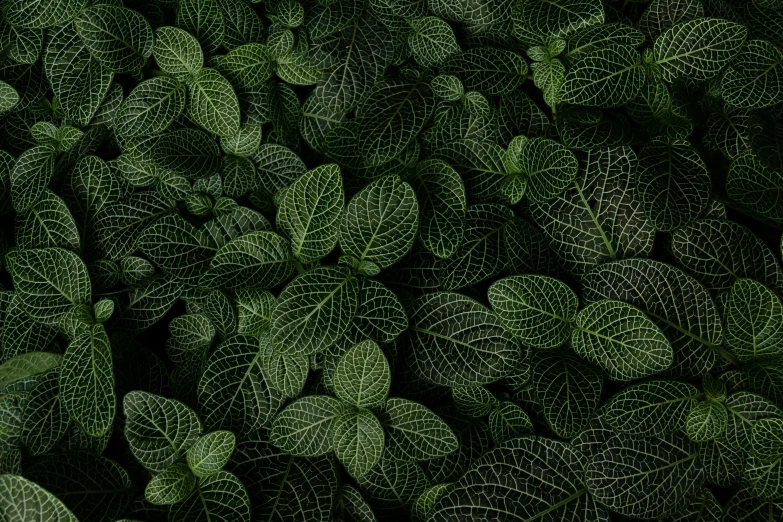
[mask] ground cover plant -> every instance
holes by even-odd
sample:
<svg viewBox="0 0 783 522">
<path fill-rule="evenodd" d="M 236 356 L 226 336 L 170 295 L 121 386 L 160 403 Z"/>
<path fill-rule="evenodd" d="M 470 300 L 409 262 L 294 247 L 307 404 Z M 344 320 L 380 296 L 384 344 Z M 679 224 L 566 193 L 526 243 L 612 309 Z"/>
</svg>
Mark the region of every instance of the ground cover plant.
<svg viewBox="0 0 783 522">
<path fill-rule="evenodd" d="M 783 0 L 264 0 L 0 0 L 0 522 L 402 522 L 621 521 L 770 522 L 783 520 L 783 52 Z"/>
</svg>

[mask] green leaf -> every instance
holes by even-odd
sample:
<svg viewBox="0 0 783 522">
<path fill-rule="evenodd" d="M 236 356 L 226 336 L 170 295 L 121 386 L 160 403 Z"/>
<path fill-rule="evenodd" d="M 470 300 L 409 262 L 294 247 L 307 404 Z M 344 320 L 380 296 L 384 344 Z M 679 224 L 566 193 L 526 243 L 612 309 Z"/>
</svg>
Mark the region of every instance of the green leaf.
<svg viewBox="0 0 783 522">
<path fill-rule="evenodd" d="M 457 409 L 461 413 L 470 417 L 477 418 L 483 417 L 487 415 L 500 404 L 499 402 L 491 392 L 482 386 L 452 387 L 452 398 Z"/>
<path fill-rule="evenodd" d="M 315 457 L 332 451 L 333 445 L 331 434 L 333 425 L 345 408 L 340 401 L 331 397 L 318 395 L 311 395 L 299 399 L 288 406 L 275 417 L 270 434 L 270 442 L 284 451 L 292 455 L 306 457 Z"/>
<path fill-rule="evenodd" d="M 279 295 L 277 305 L 271 315 L 271 331 L 273 341 L 282 354 L 293 356 L 309 356 L 325 349 L 332 345 L 348 328 L 357 308 L 360 288 L 359 282 L 346 267 L 322 267 L 305 272 L 290 282 Z"/>
<path fill-rule="evenodd" d="M 214 325 L 220 339 L 226 339 L 232 336 L 237 328 L 237 321 L 236 312 L 232 302 L 223 291 L 215 290 L 208 293 L 200 303 L 202 312 L 209 320 Z M 252 342 L 256 342 L 253 338 Z"/>
<path fill-rule="evenodd" d="M 645 39 L 644 34 L 636 28 L 621 22 L 612 22 L 587 26 L 568 36 L 564 58 L 572 60 L 580 57 L 581 53 L 586 53 L 617 44 L 623 44 L 637 47 L 643 43 Z M 649 12 L 648 8 L 642 16 Z"/>
<path fill-rule="evenodd" d="M 85 125 L 92 119 L 110 88 L 114 74 L 91 55 L 87 47 L 77 33 L 73 23 L 65 25 L 51 37 L 43 58 L 44 68 L 55 96 L 66 116 L 76 124 Z"/>
<path fill-rule="evenodd" d="M 181 462 L 177 462 L 170 466 L 164 471 L 154 476 L 146 486 L 144 496 L 146 501 L 152 504 L 159 505 L 168 505 L 175 504 L 185 499 L 195 487 L 197 479 L 185 463 Z"/>
<path fill-rule="evenodd" d="M 293 255 L 302 263 L 312 263 L 327 255 L 336 246 L 339 230 L 339 220 L 344 207 L 344 192 L 339 166 L 332 164 L 319 166 L 305 173 L 287 189 L 277 213 L 277 226 L 290 238 Z"/>
<path fill-rule="evenodd" d="M 117 328 L 135 331 L 145 330 L 161 319 L 177 301 L 183 291 L 182 282 L 170 275 L 164 275 L 147 280 L 131 290 L 121 302 L 120 310 L 117 316 Z"/>
<path fill-rule="evenodd" d="M 161 218 L 142 232 L 136 243 L 138 247 L 149 259 L 163 270 L 186 284 L 193 284 L 206 268 L 214 249 L 208 247 L 204 234 L 182 218 L 174 213 Z"/>
<path fill-rule="evenodd" d="M 584 471 L 588 464 L 587 457 L 567 442 L 539 437 L 521 437 L 509 441 L 482 456 L 471 467 L 436 504 L 428 520 L 435 522 L 455 522 L 464 520 L 466 515 L 473 519 L 501 520 L 509 516 L 522 520 L 546 520 L 551 517 L 566 520 L 585 520 L 604 521 L 609 519 L 609 513 L 588 494 L 584 479 Z M 492 484 L 503 484 L 501 495 L 497 494 L 499 490 Z M 510 495 L 517 501 L 511 503 L 507 502 Z M 548 473 L 537 472 L 544 468 Z"/>
<path fill-rule="evenodd" d="M 342 356 L 335 370 L 333 387 L 336 396 L 343 401 L 360 408 L 370 408 L 382 405 L 386 400 L 391 384 L 391 377 L 389 365 L 384 354 L 375 342 L 368 340 L 356 345 Z"/>
<path fill-rule="evenodd" d="M 743 451 L 751 452 L 752 426 L 759 420 L 767 418 L 783 416 L 783 412 L 773 403 L 759 395 L 741 390 L 730 395 L 724 404 L 729 412 L 729 417 L 725 436 L 729 443 Z"/>
<path fill-rule="evenodd" d="M 65 202 L 53 192 L 46 189 L 32 206 L 23 213 L 17 214 L 15 235 L 18 247 L 26 249 L 60 247 L 76 251 L 80 249 L 80 238 L 76 223 Z"/>
<path fill-rule="evenodd" d="M 454 255 L 440 266 L 441 287 L 448 290 L 464 288 L 497 275 L 505 269 L 507 264 L 507 254 L 504 243 L 505 229 L 513 221 L 513 213 L 508 207 L 498 204 L 477 204 L 467 208 L 465 235 L 462 244 Z"/>
<path fill-rule="evenodd" d="M 271 385 L 287 397 L 296 397 L 301 394 L 307 379 L 310 368 L 310 360 L 304 356 L 291 356 L 280 354 L 271 342 L 268 329 L 258 336 L 261 340 L 262 350 L 261 364 L 266 378 L 270 381 Z"/>
<path fill-rule="evenodd" d="M 699 18 L 699 19 L 678 23 L 663 33 L 654 43 L 654 56 L 667 82 L 680 78 L 688 78 L 695 81 L 704 81 L 716 76 L 739 52 L 748 32 L 747 28 L 739 24 L 716 18 Z"/>
<path fill-rule="evenodd" d="M 683 435 L 672 434 L 668 436 L 645 438 L 628 435 L 615 435 L 607 441 L 586 469 L 586 484 L 591 496 L 609 508 L 623 515 L 639 518 L 654 518 L 663 517 L 670 513 L 699 490 L 704 480 L 704 471 L 698 459 L 698 446 L 688 441 Z"/>
<path fill-rule="evenodd" d="M 160 473 L 185 456 L 185 452 L 196 442 L 202 431 L 201 424 L 195 412 L 186 405 L 176 400 L 163 397 L 142 391 L 131 391 L 123 399 L 123 409 L 126 416 L 125 434 L 133 456 L 146 468 L 154 473 Z"/>
<path fill-rule="evenodd" d="M 431 159 L 417 163 L 415 172 L 405 179 L 412 185 L 416 194 L 420 209 L 418 237 L 424 247 L 440 258 L 447 259 L 453 255 L 462 241 L 465 233 L 466 196 L 464 184 L 458 173 L 449 165 L 441 160 Z"/>
<path fill-rule="evenodd" d="M 560 100 L 560 95 L 561 87 L 566 77 L 566 68 L 560 59 L 548 59 L 542 62 L 538 62 L 531 64 L 531 68 L 535 86 L 542 91 L 545 103 L 551 107 L 555 107 Z"/>
<path fill-rule="evenodd" d="M 704 8 L 699 0 L 679 0 L 675 2 L 671 2 L 662 0 L 653 0 L 644 12 L 639 21 L 640 28 L 654 40 L 663 32 L 677 23 L 705 17 L 704 16 Z"/>
<path fill-rule="evenodd" d="M 752 455 L 747 460 L 745 471 L 745 478 L 747 483 L 751 486 L 754 496 L 764 499 L 778 499 L 783 497 L 783 458 L 779 458 L 770 462 L 765 462 Z"/>
<path fill-rule="evenodd" d="M 718 438 L 711 441 L 701 444 L 699 457 L 705 469 L 707 481 L 720 487 L 732 487 L 738 485 L 741 481 L 745 465 L 746 455 L 742 449 L 731 444 L 727 439 Z"/>
<path fill-rule="evenodd" d="M 4 82 L 0 81 L 0 115 L 8 112 L 19 102 L 20 98 L 16 90 L 11 86 Z"/>
<path fill-rule="evenodd" d="M 783 223 L 783 213 L 778 202 L 783 195 L 783 175 L 765 166 L 754 152 L 750 150 L 746 150 L 735 157 L 730 166 L 726 182 L 726 191 L 729 197 L 748 210 L 774 222 Z"/>
<path fill-rule="evenodd" d="M 571 325 L 577 313 L 578 301 L 576 294 L 563 282 L 550 277 L 530 274 L 508 277 L 495 282 L 488 290 L 487 295 L 489 302 L 505 327 L 526 345 L 541 349 L 556 348 L 563 345 L 571 336 Z"/>
<path fill-rule="evenodd" d="M 262 134 L 262 126 L 257 124 L 245 124 L 240 126 L 238 132 L 232 135 L 221 138 L 221 148 L 228 154 L 233 155 L 224 157 L 223 162 L 222 175 L 225 194 L 230 197 L 241 197 L 252 186 L 255 176 L 252 163 L 248 160 L 239 161 L 236 156 L 244 158 L 251 156 L 256 153 L 261 144 Z M 229 174 L 238 178 L 247 178 L 236 184 L 244 187 L 241 189 L 233 190 L 229 188 L 230 184 Z M 245 164 L 250 167 L 249 175 L 245 176 Z M 236 175 L 233 170 L 238 170 L 243 176 Z"/>
<path fill-rule="evenodd" d="M 527 142 L 522 150 L 520 165 L 521 170 L 528 178 L 526 196 L 532 203 L 542 203 L 559 195 L 573 182 L 578 170 L 578 162 L 574 154 L 563 145 L 547 138 L 533 138 Z"/>
<path fill-rule="evenodd" d="M 597 265 L 624 257 L 647 256 L 653 248 L 654 229 L 643 213 L 632 179 L 637 164 L 636 155 L 630 147 L 616 147 L 589 151 L 571 187 L 551 201 L 533 206 L 533 217 L 536 223 L 543 228 L 551 246 L 568 271 L 580 278 Z"/>
<path fill-rule="evenodd" d="M 585 363 L 582 359 L 569 352 L 559 353 L 536 351 L 533 356 L 533 387 L 542 407 L 545 419 L 552 430 L 558 437 L 573 438 L 586 427 L 598 406 L 603 389 L 603 376 L 599 370 L 593 366 Z"/>
<path fill-rule="evenodd" d="M 195 476 L 200 477 L 204 477 L 216 473 L 224 467 L 231 457 L 236 443 L 236 437 L 231 431 L 214 431 L 199 438 L 187 451 L 187 464 L 190 468 Z"/>
<path fill-rule="evenodd" d="M 337 468 L 331 455 L 311 458 L 295 457 L 276 448 L 268 442 L 268 438 L 264 433 L 238 444 L 234 456 L 229 464 L 230 468 L 254 494 L 251 497 L 253 515 L 265 519 L 292 520 L 302 516 L 303 510 L 316 520 L 328 520 L 333 508 L 338 488 Z"/>
<path fill-rule="evenodd" d="M 510 401 L 504 401 L 489 415 L 488 422 L 489 428 L 492 438 L 496 445 L 517 437 L 529 434 L 533 432 L 533 427 L 532 422 L 526 412 L 518 405 Z"/>
<path fill-rule="evenodd" d="M 199 480 L 194 491 L 185 500 L 174 507 L 170 513 L 170 520 L 189 522 L 202 521 L 206 520 L 212 522 L 251 522 L 251 510 L 250 501 L 247 491 L 241 481 L 234 475 L 226 471 L 219 471 L 214 474 Z"/>
<path fill-rule="evenodd" d="M 240 111 L 238 99 L 230 83 L 216 70 L 209 68 L 202 68 L 192 82 L 188 84 L 189 95 L 188 102 L 188 114 L 195 123 L 210 132 L 219 136 L 227 136 L 238 132 L 240 121 Z"/>
<path fill-rule="evenodd" d="M 62 358 L 60 354 L 44 352 L 28 352 L 16 356 L 5 361 L 0 367 L 0 389 L 3 389 L 15 383 L 44 373 L 60 365 Z"/>
<path fill-rule="evenodd" d="M 754 279 L 779 292 L 783 289 L 783 270 L 768 246 L 749 229 L 737 223 L 720 219 L 700 219 L 672 234 L 671 249 L 677 262 L 688 272 L 698 279 L 709 289 L 716 291 L 728 290 L 737 278 L 749 278 Z"/>
<path fill-rule="evenodd" d="M 217 0 L 190 0 L 186 2 L 178 3 L 176 11 L 176 25 L 191 34 L 200 42 L 200 46 L 212 55 L 220 46 L 224 37 L 225 25 L 220 6 L 221 2 Z"/>
<path fill-rule="evenodd" d="M 60 248 L 45 248 L 47 249 L 15 250 L 6 256 L 8 267 L 12 274 L 16 291 L 23 299 L 23 308 L 33 319 L 46 324 L 56 324 L 72 305 L 88 304 L 92 290 L 86 266 L 76 254 Z"/>
<path fill-rule="evenodd" d="M 673 363 L 673 351 L 671 345 L 660 329 L 641 310 L 621 301 L 605 300 L 587 305 L 576 315 L 572 337 L 572 342 L 575 352 L 592 361 L 604 369 L 612 380 L 627 381 L 655 374 L 668 368 Z"/>
<path fill-rule="evenodd" d="M 237 88 L 246 88 L 255 87 L 262 84 L 271 78 L 275 70 L 273 58 L 269 54 L 266 45 L 255 43 L 249 43 L 233 49 L 221 59 L 217 69 Z"/>
<path fill-rule="evenodd" d="M 152 150 L 154 162 L 161 168 L 170 170 L 191 180 L 207 177 L 212 175 L 220 169 L 220 149 L 212 136 L 200 130 L 189 128 L 184 128 L 165 134 L 156 140 Z"/>
<path fill-rule="evenodd" d="M 57 0 L 53 2 L 44 0 L 34 0 L 29 2 L 19 3 L 11 3 L 3 8 L 4 14 L 10 24 L 19 28 L 42 29 L 60 25 L 74 17 L 85 4 L 86 0 Z"/>
<path fill-rule="evenodd" d="M 583 281 L 583 299 L 588 303 L 604 299 L 615 299 L 624 301 L 643 310 L 661 329 L 673 345 L 675 359 L 669 371 L 676 375 L 693 376 L 700 375 L 711 370 L 717 359 L 717 346 L 721 344 L 723 333 L 722 322 L 717 308 L 706 288 L 695 279 L 676 267 L 653 260 L 631 259 L 604 264 L 592 271 Z M 667 303 L 677 303 L 673 307 Z"/>
<path fill-rule="evenodd" d="M 783 306 L 777 296 L 762 284 L 750 279 L 737 279 L 732 286 L 725 308 L 726 312 L 726 344 L 739 361 L 744 361 L 767 355 L 775 355 L 783 352 Z"/>
<path fill-rule="evenodd" d="M 135 493 L 128 473 L 117 463 L 104 457 L 98 456 L 83 450 L 77 450 L 66 453 L 52 453 L 39 457 L 36 462 L 25 469 L 25 474 L 29 479 L 64 501 L 67 507 L 81 520 L 118 519 L 126 510 Z"/>
<path fill-rule="evenodd" d="M 696 149 L 687 141 L 675 141 L 669 144 L 664 138 L 655 138 L 639 153 L 639 166 L 636 179 L 641 203 L 647 217 L 659 231 L 672 231 L 696 219 L 706 207 L 709 198 L 711 183 L 707 168 Z"/>
<path fill-rule="evenodd" d="M 726 409 L 719 402 L 708 400 L 697 404 L 689 413 L 686 419 L 686 433 L 691 440 L 695 442 L 706 442 L 714 439 L 722 435 L 726 427 L 728 419 L 728 414 Z"/>
<path fill-rule="evenodd" d="M 261 20 L 248 4 L 239 0 L 226 0 L 219 3 L 221 8 L 224 20 L 224 25 L 223 46 L 230 50 L 238 46 L 248 43 L 260 41 L 263 30 L 263 26 Z"/>
<path fill-rule="evenodd" d="M 752 454 L 759 462 L 768 463 L 780 459 L 783 455 L 783 419 L 777 418 L 764 418 L 757 421 L 753 424 L 751 444 Z"/>
<path fill-rule="evenodd" d="M 204 61 L 202 50 L 196 38 L 189 33 L 178 28 L 165 26 L 157 29 L 153 52 L 154 57 L 160 68 L 179 81 L 192 80 L 201 71 Z"/>
<path fill-rule="evenodd" d="M 623 389 L 612 397 L 604 412 L 604 417 L 609 426 L 620 433 L 643 436 L 659 436 L 684 429 L 687 417 L 700 395 L 698 388 L 686 383 L 667 380 L 650 380 Z"/>
<path fill-rule="evenodd" d="M 401 508 L 408 509 L 419 495 L 428 487 L 428 479 L 424 472 L 418 464 L 411 462 L 382 458 L 377 465 L 357 480 L 359 485 L 379 514 L 386 512 L 398 512 Z"/>
<path fill-rule="evenodd" d="M 268 424 L 282 405 L 283 399 L 277 391 L 271 387 L 263 372 L 260 360 L 261 356 L 258 340 L 240 335 L 235 335 L 224 341 L 212 352 L 207 360 L 198 387 L 198 399 L 205 427 L 210 430 L 221 429 L 233 431 L 241 436 L 255 431 Z"/>
<path fill-rule="evenodd" d="M 250 336 L 259 336 L 261 332 L 269 328 L 271 313 L 276 304 L 275 297 L 269 292 L 256 289 L 239 289 L 235 295 L 235 300 L 238 311 L 238 333 Z"/>
<path fill-rule="evenodd" d="M 338 513 L 345 519 L 357 522 L 376 522 L 377 520 L 370 506 L 358 490 L 348 484 L 344 484 L 341 489 L 340 500 L 338 507 Z"/>
<path fill-rule="evenodd" d="M 450 427 L 435 414 L 427 408 L 420 404 L 406 399 L 392 398 L 387 401 L 379 417 L 381 424 L 386 428 L 387 434 L 386 446 L 390 455 L 397 459 L 419 461 L 440 457 L 456 451 L 458 444 L 457 440 Z"/>
<path fill-rule="evenodd" d="M 774 106 L 783 100 L 783 53 L 773 45 L 764 40 L 750 40 L 745 44 L 734 65 L 727 70 L 721 84 L 721 92 L 726 102 L 731 105 L 744 108 L 760 108 Z"/>
<path fill-rule="evenodd" d="M 316 84 L 323 73 L 317 66 L 312 63 L 315 61 L 306 55 L 295 50 L 278 58 L 276 72 L 277 76 L 284 81 L 292 85 L 308 86 Z"/>
<path fill-rule="evenodd" d="M 218 250 L 210 262 L 209 268 L 200 280 L 200 284 L 206 288 L 214 288 L 237 289 L 242 287 L 271 288 L 288 279 L 293 271 L 290 247 L 288 241 L 274 232 L 256 230 L 232 240 Z"/>
<path fill-rule="evenodd" d="M 468 386 L 493 382 L 509 374 L 520 359 L 519 347 L 511 335 L 502 327 L 498 317 L 476 301 L 456 293 L 440 292 L 419 297 L 410 307 L 410 326 L 408 330 L 408 338 L 411 348 L 408 354 L 410 367 L 427 381 L 444 386 Z M 458 313 L 463 319 L 457 324 L 451 319 Z"/>
<path fill-rule="evenodd" d="M 609 45 L 602 49 L 586 53 L 570 67 L 560 88 L 560 99 L 564 102 L 597 107 L 614 107 L 626 104 L 638 94 L 645 80 L 640 54 L 631 45 Z"/>
<path fill-rule="evenodd" d="M 65 434 L 70 420 L 60 397 L 58 382 L 59 378 L 58 370 L 52 370 L 38 377 L 25 402 L 22 414 L 24 421 L 20 439 L 23 445 L 35 456 L 49 452 Z"/>
<path fill-rule="evenodd" d="M 357 110 L 359 131 L 359 151 L 367 166 L 379 166 L 398 156 L 415 138 L 429 119 L 434 105 L 434 95 L 428 84 L 420 80 L 414 83 L 395 81 L 380 81 L 370 88 Z"/>
<path fill-rule="evenodd" d="M 209 349 L 216 332 L 215 327 L 205 315 L 197 314 L 186 314 L 175 318 L 169 324 L 169 330 L 178 347 L 190 352 L 197 352 Z"/>
<path fill-rule="evenodd" d="M 112 427 L 116 411 L 115 382 L 112 361 L 112 351 L 108 336 L 103 325 L 96 325 L 86 334 L 73 340 L 69 345 L 63 358 L 59 381 L 63 404 L 71 419 L 77 423 L 89 436 L 98 437 L 106 434 Z"/>
<path fill-rule="evenodd" d="M 516 90 L 522 83 L 528 70 L 527 63 L 521 55 L 507 50 L 488 47 L 477 47 L 472 49 L 468 49 L 449 58 L 439 69 L 442 74 L 454 75 L 461 80 L 466 91 L 479 91 L 487 95 L 494 96 L 506 94 Z"/>
<path fill-rule="evenodd" d="M 783 514 L 783 501 L 760 500 L 755 494 L 752 488 L 746 486 L 733 495 L 726 506 L 726 511 L 724 519 L 726 522 L 755 521 L 761 522 L 771 517 L 773 519 Z"/>
<path fill-rule="evenodd" d="M 92 56 L 108 69 L 117 73 L 132 72 L 142 68 L 153 52 L 153 31 L 148 21 L 139 13 L 131 9 L 106 5 L 96 5 L 83 10 L 74 22 L 78 34 Z"/>
<path fill-rule="evenodd" d="M 339 238 L 342 251 L 362 261 L 370 261 L 384 268 L 389 267 L 405 255 L 411 248 L 417 231 L 419 207 L 413 188 L 398 177 L 391 174 L 370 184 L 352 198 L 346 208 L 341 220 Z"/>
<path fill-rule="evenodd" d="M 63 199 L 67 202 L 81 236 L 87 245 L 95 244 L 92 235 L 92 226 L 96 216 L 101 209 L 110 204 L 118 202 L 121 197 L 120 182 L 110 168 L 108 164 L 96 156 L 85 156 L 79 160 L 66 176 L 62 191 Z"/>
<path fill-rule="evenodd" d="M 174 79 L 169 77 L 157 77 L 142 82 L 135 87 L 119 107 L 113 121 L 115 132 L 125 137 L 129 137 L 158 134 L 170 127 L 173 122 L 184 110 L 186 98 L 185 86 Z"/>
<path fill-rule="evenodd" d="M 291 150 L 283 146 L 271 143 L 266 143 L 261 146 L 255 155 L 251 158 L 254 162 L 258 171 L 258 182 L 261 188 L 273 193 L 290 185 L 298 179 L 307 169 L 303 161 Z"/>
<path fill-rule="evenodd" d="M 32 517 L 42 521 L 53 522 L 78 522 L 77 518 L 70 511 L 58 498 L 34 482 L 20 476 L 9 474 L 1 474 L 0 479 L 0 516 L 5 520 L 26 520 Z"/>
<path fill-rule="evenodd" d="M 516 32 L 529 33 L 542 37 L 561 38 L 582 28 L 604 23 L 604 10 L 602 4 L 594 0 L 567 0 L 556 3 L 552 3 L 544 0 L 525 0 L 516 6 L 512 14 Z"/>
<path fill-rule="evenodd" d="M 346 410 L 336 417 L 332 425 L 331 432 L 332 444 L 335 454 L 351 476 L 355 478 L 360 478 L 376 465 L 381 458 L 384 448 L 384 431 L 377 418 L 368 410 L 362 409 L 358 410 Z"/>
<path fill-rule="evenodd" d="M 16 161 L 10 175 L 10 189 L 13 206 L 18 213 L 26 210 L 40 199 L 53 177 L 56 154 L 56 149 L 50 145 L 39 145 L 31 148 L 22 153 Z"/>
<path fill-rule="evenodd" d="M 351 325 L 344 335 L 348 337 L 357 335 L 361 338 L 366 338 L 374 340 L 380 343 L 389 343 L 395 340 L 408 327 L 408 320 L 407 315 L 399 298 L 384 285 L 374 280 L 365 278 L 361 282 L 361 288 L 359 296 L 359 305 L 355 316 Z"/>
<path fill-rule="evenodd" d="M 435 151 L 436 157 L 445 161 L 456 169 L 463 179 L 467 193 L 479 201 L 497 201 L 501 196 L 501 185 L 507 175 L 503 160 L 505 153 L 503 149 L 495 143 L 490 141 L 474 139 L 461 139 L 447 144 Z"/>
<path fill-rule="evenodd" d="M 424 67 L 429 67 L 441 63 L 451 55 L 461 52 L 452 28 L 444 21 L 434 16 L 423 17 L 409 21 L 413 32 L 408 38 L 408 43 L 417 62 Z"/>
</svg>

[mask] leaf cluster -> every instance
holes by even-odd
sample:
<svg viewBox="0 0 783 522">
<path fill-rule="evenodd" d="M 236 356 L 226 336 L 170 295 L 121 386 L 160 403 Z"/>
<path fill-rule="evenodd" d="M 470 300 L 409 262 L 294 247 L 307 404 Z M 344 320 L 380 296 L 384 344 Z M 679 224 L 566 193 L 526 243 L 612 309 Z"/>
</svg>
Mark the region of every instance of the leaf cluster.
<svg viewBox="0 0 783 522">
<path fill-rule="evenodd" d="M 0 0 L 0 521 L 65 522 L 272 522 L 664 521 L 751 522 L 783 519 L 783 0 Z"/>
</svg>

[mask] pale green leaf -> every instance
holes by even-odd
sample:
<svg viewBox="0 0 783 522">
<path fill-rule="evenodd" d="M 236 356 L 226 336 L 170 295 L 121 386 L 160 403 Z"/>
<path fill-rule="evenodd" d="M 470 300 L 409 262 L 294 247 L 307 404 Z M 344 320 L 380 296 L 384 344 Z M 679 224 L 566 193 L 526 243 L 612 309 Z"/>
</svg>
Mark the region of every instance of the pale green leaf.
<svg viewBox="0 0 783 522">
<path fill-rule="evenodd" d="M 152 504 L 159 505 L 168 505 L 175 504 L 185 499 L 194 488 L 196 484 L 197 479 L 185 463 L 181 462 L 177 462 L 170 466 L 164 471 L 154 476 L 146 486 L 144 496 L 146 501 Z"/>
<path fill-rule="evenodd" d="M 333 449 L 333 444 L 331 434 L 333 424 L 343 411 L 345 407 L 339 400 L 327 396 L 313 395 L 301 398 L 289 405 L 275 417 L 270 434 L 270 442 L 291 455 L 310 457 L 315 457 L 327 453 Z"/>
<path fill-rule="evenodd" d="M 621 301 L 605 300 L 588 305 L 577 314 L 572 335 L 572 343 L 576 352 L 592 361 L 605 370 L 611 379 L 619 381 L 627 381 L 661 372 L 669 367 L 673 361 L 673 351 L 671 345 L 660 329 L 641 310 Z"/>
<path fill-rule="evenodd" d="M 345 402 L 360 408 L 372 408 L 382 405 L 386 400 L 391 384 L 391 375 L 389 365 L 383 352 L 375 342 L 368 340 L 359 343 L 342 356 L 335 370 L 333 386 L 335 395 Z"/>
<path fill-rule="evenodd" d="M 197 477 L 203 477 L 211 475 L 222 469 L 229 460 L 236 444 L 236 437 L 231 431 L 214 431 L 203 436 L 196 441 L 187 451 L 187 464 Z"/>
<path fill-rule="evenodd" d="M 343 412 L 335 419 L 331 429 L 332 444 L 335 454 L 351 476 L 355 478 L 360 478 L 376 465 L 381 458 L 384 450 L 384 431 L 377 418 L 369 410 L 362 409 L 358 410 L 347 410 Z"/>
<path fill-rule="evenodd" d="M 162 472 L 176 461 L 184 457 L 187 450 L 194 444 L 201 434 L 201 424 L 197 415 L 191 408 L 181 402 L 142 391 L 133 391 L 125 395 L 123 402 L 123 409 L 126 416 L 125 432 L 132 454 L 142 465 L 154 473 Z"/>
<path fill-rule="evenodd" d="M 562 281 L 545 276 L 531 274 L 508 277 L 495 282 L 487 291 L 488 299 L 504 326 L 526 345 L 538 348 L 556 348 L 563 345 L 571 336 L 571 324 L 576 316 L 578 301 L 576 294 Z"/>
<path fill-rule="evenodd" d="M 89 436 L 98 437 L 107 433 L 112 427 L 116 411 L 116 403 L 115 382 L 112 361 L 112 349 L 104 325 L 96 325 L 86 334 L 73 340 L 69 345 L 63 358 L 59 379 L 59 385 L 63 403 L 71 419 L 77 423 Z"/>
</svg>

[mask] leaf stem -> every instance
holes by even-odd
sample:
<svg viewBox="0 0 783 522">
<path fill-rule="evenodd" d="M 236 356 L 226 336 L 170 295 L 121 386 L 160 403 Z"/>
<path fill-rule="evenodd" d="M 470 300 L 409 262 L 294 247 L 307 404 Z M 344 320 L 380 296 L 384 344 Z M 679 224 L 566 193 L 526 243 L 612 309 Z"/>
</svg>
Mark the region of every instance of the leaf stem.
<svg viewBox="0 0 783 522">
<path fill-rule="evenodd" d="M 737 358 L 730 352 L 721 346 L 716 346 L 719 355 L 736 367 L 741 369 L 741 364 Z"/>
</svg>

